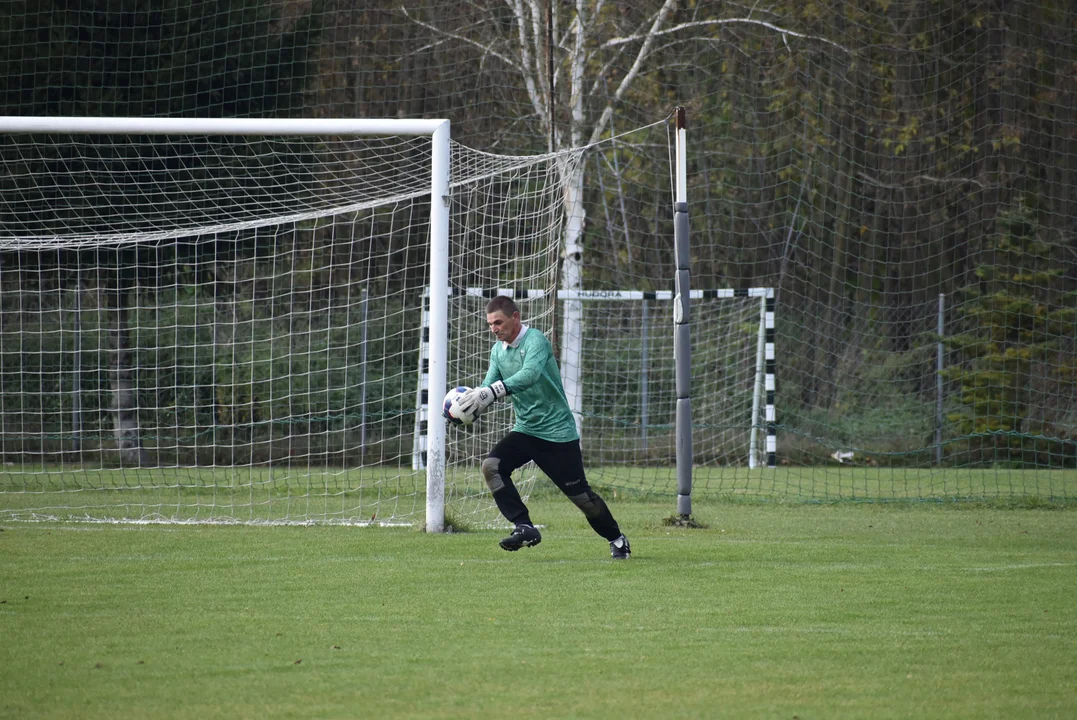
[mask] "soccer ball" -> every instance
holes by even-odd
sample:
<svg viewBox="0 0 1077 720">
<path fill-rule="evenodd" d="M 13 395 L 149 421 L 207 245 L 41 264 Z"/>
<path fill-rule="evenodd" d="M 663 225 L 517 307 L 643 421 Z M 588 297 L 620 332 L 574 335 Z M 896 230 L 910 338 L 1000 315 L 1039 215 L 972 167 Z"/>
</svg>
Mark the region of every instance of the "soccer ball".
<svg viewBox="0 0 1077 720">
<path fill-rule="evenodd" d="M 458 399 L 465 393 L 469 392 L 471 388 L 464 386 L 459 386 L 450 390 L 446 395 L 443 402 L 443 415 L 451 424 L 459 426 L 464 426 L 472 424 L 476 418 L 470 413 L 465 413 L 460 409 Z"/>
</svg>

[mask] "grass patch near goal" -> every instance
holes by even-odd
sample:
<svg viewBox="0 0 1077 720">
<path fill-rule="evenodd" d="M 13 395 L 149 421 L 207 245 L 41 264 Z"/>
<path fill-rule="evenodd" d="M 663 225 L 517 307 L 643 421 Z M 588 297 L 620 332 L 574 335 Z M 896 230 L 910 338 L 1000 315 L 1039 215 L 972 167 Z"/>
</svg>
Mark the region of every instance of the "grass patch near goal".
<svg viewBox="0 0 1077 720">
<path fill-rule="evenodd" d="M 96 520 L 100 521 L 273 524 L 421 524 L 426 514 L 426 472 L 387 466 L 350 468 L 319 466 L 124 468 L 92 468 L 77 466 L 43 466 L 19 470 L 0 469 L 0 522 L 34 520 Z M 825 503 L 976 504 L 1025 508 L 1077 506 L 1077 470 L 1029 470 L 998 468 L 940 469 L 845 467 L 792 467 L 749 469 L 737 467 L 695 467 L 693 474 L 693 500 L 756 503 L 789 502 Z M 671 502 L 677 487 L 674 467 L 598 466 L 588 466 L 588 479 L 610 500 Z M 500 521 L 476 463 L 448 467 L 446 511 L 461 527 L 488 527 Z M 537 498 L 561 498 L 560 492 L 540 473 L 538 482 L 521 484 Z"/>
<path fill-rule="evenodd" d="M 196 526 L 4 523 L 0 528 L 0 716 L 25 718 L 422 717 L 1072 717 L 1077 714 L 1077 619 L 1072 610 L 1077 577 L 1077 518 L 1072 510 L 1015 510 L 923 505 L 694 504 L 705 529 L 668 528 L 669 501 L 610 501 L 633 544 L 633 559 L 615 563 L 575 508 L 559 497 L 534 501 L 534 519 L 543 525 L 543 544 L 513 554 L 500 551 L 494 530 L 432 536 L 405 528 Z"/>
<path fill-rule="evenodd" d="M 693 468 L 693 496 L 746 501 L 775 500 L 831 503 L 854 502 L 894 502 L 907 503 L 988 502 L 1002 505 L 1027 507 L 1039 504 L 1063 505 L 1077 502 L 1077 469 L 1025 469 L 998 467 L 944 468 L 865 467 L 833 465 L 813 467 L 792 466 L 773 468 L 712 467 L 700 466 Z M 677 487 L 673 467 L 666 468 L 662 476 L 656 468 L 598 466 L 588 468 L 588 477 L 592 484 L 635 495 L 673 494 Z"/>
</svg>

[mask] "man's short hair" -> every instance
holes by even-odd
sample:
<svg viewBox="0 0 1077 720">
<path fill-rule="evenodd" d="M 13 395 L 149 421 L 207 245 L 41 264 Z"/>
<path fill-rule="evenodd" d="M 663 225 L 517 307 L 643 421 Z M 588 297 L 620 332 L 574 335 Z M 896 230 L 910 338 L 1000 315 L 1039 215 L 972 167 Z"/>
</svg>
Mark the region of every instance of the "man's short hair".
<svg viewBox="0 0 1077 720">
<path fill-rule="evenodd" d="M 518 313 L 519 309 L 513 299 L 504 295 L 498 295 L 491 299 L 486 306 L 486 313 L 502 312 L 507 317 L 512 317 L 513 313 Z"/>
</svg>

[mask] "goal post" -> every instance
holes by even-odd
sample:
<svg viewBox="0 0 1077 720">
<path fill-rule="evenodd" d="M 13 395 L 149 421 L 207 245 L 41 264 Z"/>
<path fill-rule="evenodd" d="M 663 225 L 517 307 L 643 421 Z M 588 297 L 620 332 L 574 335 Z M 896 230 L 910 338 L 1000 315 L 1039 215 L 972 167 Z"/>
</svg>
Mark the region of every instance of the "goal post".
<svg viewBox="0 0 1077 720">
<path fill-rule="evenodd" d="M 429 354 L 429 388 L 435 397 L 442 397 L 446 391 L 447 345 L 447 297 L 449 277 L 449 184 L 451 167 L 449 142 L 450 138 L 449 123 L 445 121 L 432 130 L 430 221 L 431 228 L 429 285 L 431 297 L 430 310 L 431 331 Z M 427 532 L 443 532 L 445 516 L 445 422 L 429 423 L 430 445 L 427 451 L 425 528 Z"/>
<path fill-rule="evenodd" d="M 239 136 L 244 135 L 303 136 L 324 136 L 341 135 L 364 136 L 430 136 L 435 143 L 441 142 L 448 158 L 449 119 L 288 119 L 254 118 L 211 118 L 63 117 L 0 116 L 0 134 L 160 135 Z M 443 136 L 434 138 L 440 129 Z"/>
<path fill-rule="evenodd" d="M 456 445 L 449 459 L 441 413 L 416 412 L 413 369 L 419 346 L 415 329 L 424 317 L 424 397 L 441 398 L 447 387 L 450 283 L 510 280 L 554 289 L 565 169 L 580 161 L 582 150 L 551 156 L 500 156 L 453 144 L 448 120 L 370 120 L 0 117 L 0 376 L 0 517 L 165 522 L 419 524 L 431 532 L 445 529 L 447 502 L 457 518 L 491 517 L 497 511 Z M 412 423 L 422 421 L 425 441 L 422 473 L 412 471 Z M 552 302 L 533 307 L 536 327 L 552 323 Z"/>
</svg>

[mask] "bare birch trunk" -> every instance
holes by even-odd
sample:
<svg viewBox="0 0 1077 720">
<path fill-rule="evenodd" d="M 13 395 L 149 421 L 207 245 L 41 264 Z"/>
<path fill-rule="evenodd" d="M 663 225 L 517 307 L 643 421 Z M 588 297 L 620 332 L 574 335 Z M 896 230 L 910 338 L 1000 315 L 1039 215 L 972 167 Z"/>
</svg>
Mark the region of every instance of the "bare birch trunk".
<svg viewBox="0 0 1077 720">
<path fill-rule="evenodd" d="M 584 176 L 581 162 L 570 169 L 565 186 L 565 206 L 564 251 L 562 256 L 561 289 L 582 290 L 583 250 L 581 243 L 585 216 L 583 202 L 583 188 Z M 575 299 L 561 301 L 562 323 L 560 370 L 567 400 L 575 418 L 578 433 L 582 430 L 582 407 L 583 391 L 581 382 L 582 334 L 582 301 Z"/>
<path fill-rule="evenodd" d="M 579 163 L 570 169 L 564 178 L 565 216 L 564 239 L 561 274 L 561 289 L 578 291 L 582 289 L 583 261 L 582 238 L 585 218 L 584 199 L 584 163 Z M 582 435 L 582 330 L 582 302 L 576 299 L 562 301 L 562 327 L 560 368 L 567 401 L 576 421 L 577 431 Z M 577 0 L 577 14 L 575 26 L 575 39 L 570 72 L 570 147 L 578 147 L 582 144 L 585 119 L 583 99 L 584 70 L 586 62 L 586 35 L 585 0 Z"/>
</svg>

